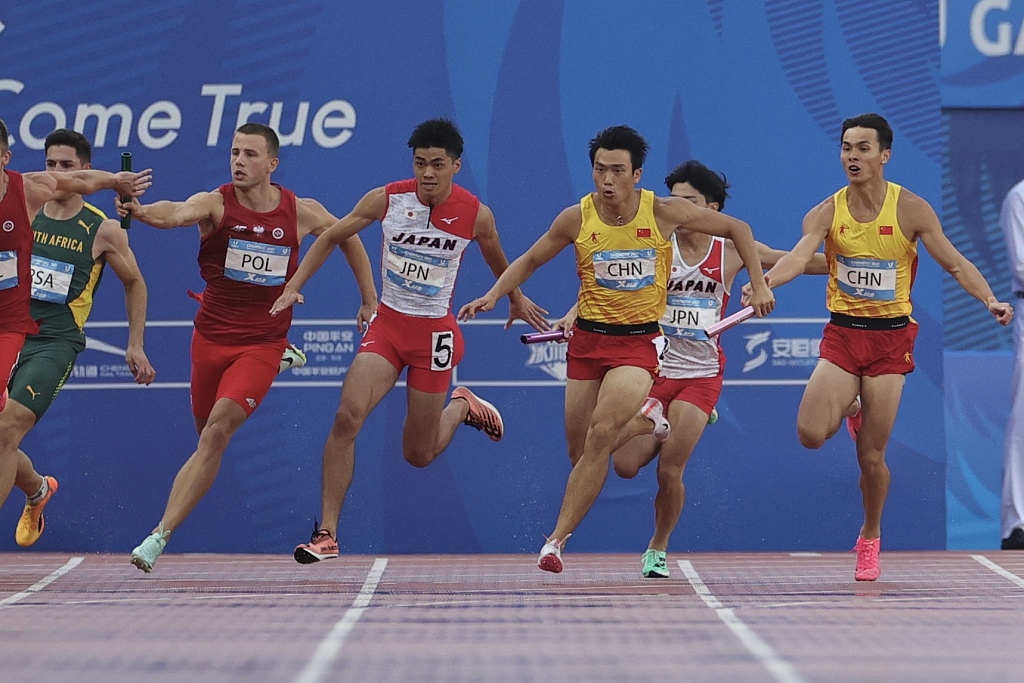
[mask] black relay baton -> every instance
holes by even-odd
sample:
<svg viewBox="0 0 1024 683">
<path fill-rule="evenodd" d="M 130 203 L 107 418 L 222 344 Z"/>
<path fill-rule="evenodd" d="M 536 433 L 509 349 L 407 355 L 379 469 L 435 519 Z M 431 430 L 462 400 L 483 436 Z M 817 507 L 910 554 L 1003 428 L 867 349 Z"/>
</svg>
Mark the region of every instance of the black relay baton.
<svg viewBox="0 0 1024 683">
<path fill-rule="evenodd" d="M 121 155 L 121 171 L 132 171 L 132 152 L 123 152 Z M 129 212 L 127 215 L 121 218 L 120 223 L 122 229 L 126 230 L 131 227 L 131 215 Z M 125 202 L 131 201 L 131 197 L 122 196 L 120 201 Z"/>
</svg>

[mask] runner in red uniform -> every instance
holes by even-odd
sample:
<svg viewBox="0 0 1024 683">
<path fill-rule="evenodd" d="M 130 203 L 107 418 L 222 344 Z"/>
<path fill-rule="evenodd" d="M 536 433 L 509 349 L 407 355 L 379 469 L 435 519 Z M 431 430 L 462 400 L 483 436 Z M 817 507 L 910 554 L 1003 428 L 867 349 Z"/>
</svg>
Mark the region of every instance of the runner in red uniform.
<svg viewBox="0 0 1024 683">
<path fill-rule="evenodd" d="M 297 267 L 299 243 L 309 234 L 319 235 L 338 220 L 316 201 L 298 197 L 270 180 L 278 165 L 279 140 L 274 130 L 260 123 L 247 123 L 236 130 L 231 149 L 232 182 L 210 192 L 201 192 L 182 202 L 163 201 L 144 206 L 137 202 L 121 205 L 138 220 L 157 228 L 183 227 L 198 223 L 201 239 L 199 256 L 200 272 L 208 286 L 200 297 L 192 344 L 191 400 L 199 441 L 196 449 L 175 478 L 164 513 L 155 530 L 131 553 L 131 563 L 148 573 L 163 550 L 170 535 L 192 511 L 215 480 L 226 447 L 235 432 L 261 403 L 279 369 L 292 315 L 270 316 L 270 308 Z M 340 243 L 358 283 L 363 300 L 356 321 L 363 328 L 375 311 L 377 300 L 368 256 L 357 236 Z"/>
<path fill-rule="evenodd" d="M 4 388 L 0 398 L 0 412 L 7 406 L 7 382 L 26 336 L 37 332 L 38 328 L 30 315 L 31 273 L 30 265 L 33 237 L 32 222 L 44 204 L 62 193 L 91 194 L 104 189 L 112 189 L 124 196 L 138 196 L 151 184 L 151 168 L 138 173 L 124 172 L 116 174 L 92 169 L 65 173 L 35 172 L 20 174 L 6 168 L 11 159 L 10 140 L 6 124 L 0 119 L 0 374 Z M 0 453 L 14 456 L 0 458 L 0 506 L 4 502 L 16 477 L 18 435 L 0 429 Z"/>
</svg>

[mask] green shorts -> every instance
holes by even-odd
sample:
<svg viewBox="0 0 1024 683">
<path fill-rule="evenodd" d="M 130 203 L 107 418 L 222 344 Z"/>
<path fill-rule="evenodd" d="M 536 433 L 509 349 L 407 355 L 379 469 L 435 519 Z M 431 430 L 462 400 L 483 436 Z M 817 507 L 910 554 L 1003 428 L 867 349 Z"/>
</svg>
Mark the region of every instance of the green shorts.
<svg viewBox="0 0 1024 683">
<path fill-rule="evenodd" d="M 47 410 L 69 376 L 79 352 L 78 345 L 70 341 L 56 340 L 34 341 L 31 336 L 25 342 L 8 386 L 10 397 L 33 412 L 37 422 Z"/>
</svg>

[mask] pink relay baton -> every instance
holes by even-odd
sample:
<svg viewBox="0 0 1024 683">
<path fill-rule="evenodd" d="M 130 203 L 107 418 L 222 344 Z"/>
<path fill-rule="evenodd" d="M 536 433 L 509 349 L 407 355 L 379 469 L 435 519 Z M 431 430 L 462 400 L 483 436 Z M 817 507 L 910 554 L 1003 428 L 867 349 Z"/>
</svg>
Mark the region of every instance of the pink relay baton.
<svg viewBox="0 0 1024 683">
<path fill-rule="evenodd" d="M 523 344 L 530 344 L 554 341 L 562 341 L 569 337 L 561 330 L 551 330 L 546 332 L 540 332 L 525 334 L 521 335 L 520 339 Z"/>
<path fill-rule="evenodd" d="M 708 337 L 714 337 L 746 320 L 754 315 L 754 310 L 752 306 L 748 306 L 710 326 L 705 330 Z"/>
</svg>

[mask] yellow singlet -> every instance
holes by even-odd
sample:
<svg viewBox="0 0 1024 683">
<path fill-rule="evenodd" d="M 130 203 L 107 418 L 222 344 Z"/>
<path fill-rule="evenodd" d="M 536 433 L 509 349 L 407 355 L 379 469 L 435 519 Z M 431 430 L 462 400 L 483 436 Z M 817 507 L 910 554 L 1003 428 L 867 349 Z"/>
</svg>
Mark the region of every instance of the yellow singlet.
<svg viewBox="0 0 1024 683">
<path fill-rule="evenodd" d="M 829 273 L 826 295 L 827 307 L 832 312 L 861 317 L 882 318 L 909 316 L 912 310 L 910 294 L 917 267 L 917 243 L 907 239 L 897 222 L 897 204 L 902 187 L 889 181 L 884 205 L 875 220 L 865 223 L 854 221 L 848 207 L 846 186 L 833 195 L 835 209 L 833 223 L 825 242 L 825 252 Z"/>
<path fill-rule="evenodd" d="M 601 221 L 591 193 L 581 199 L 582 225 L 575 244 L 578 272 L 581 282 L 578 311 L 579 317 L 596 322 L 618 325 L 644 324 L 659 321 L 665 309 L 667 280 L 672 254 L 671 243 L 663 238 L 657 226 L 654 215 L 655 193 L 642 189 L 639 208 L 635 218 L 627 224 L 619 226 L 609 225 Z"/>
</svg>

